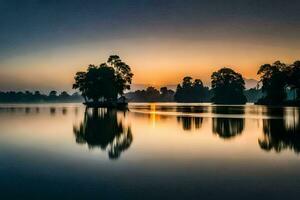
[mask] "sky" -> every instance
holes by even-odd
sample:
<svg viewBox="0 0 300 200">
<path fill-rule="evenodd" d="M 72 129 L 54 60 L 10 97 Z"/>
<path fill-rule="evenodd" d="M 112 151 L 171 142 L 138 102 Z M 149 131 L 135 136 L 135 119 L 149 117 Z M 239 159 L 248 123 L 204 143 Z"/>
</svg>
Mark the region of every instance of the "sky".
<svg viewBox="0 0 300 200">
<path fill-rule="evenodd" d="M 105 62 L 110 54 L 118 54 L 126 63 L 130 65 L 134 74 L 133 84 L 151 84 L 157 86 L 178 84 L 186 75 L 201 79 L 209 86 L 211 73 L 222 67 L 231 67 L 248 79 L 258 79 L 256 73 L 260 65 L 280 60 L 289 64 L 300 59 L 300 0 L 294 0 L 126 0 L 11 0 L 0 0 L 0 90 L 35 90 L 48 91 L 53 89 L 71 91 L 74 74 L 78 71 L 85 70 L 88 64 L 99 64 Z"/>
</svg>

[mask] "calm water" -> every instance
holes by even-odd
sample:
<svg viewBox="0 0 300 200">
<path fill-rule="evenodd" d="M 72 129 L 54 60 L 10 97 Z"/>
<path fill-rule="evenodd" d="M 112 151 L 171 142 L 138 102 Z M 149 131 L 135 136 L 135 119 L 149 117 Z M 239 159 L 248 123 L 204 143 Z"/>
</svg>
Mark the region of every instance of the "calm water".
<svg viewBox="0 0 300 200">
<path fill-rule="evenodd" d="M 284 108 L 272 108 L 251 105 L 243 106 L 216 106 L 196 104 L 131 104 L 129 111 L 86 110 L 79 104 L 55 104 L 51 105 L 0 105 L 0 183 L 1 199 L 86 199 L 94 196 L 100 199 L 204 199 L 300 199 L 300 138 L 299 109 L 290 107 Z"/>
</svg>

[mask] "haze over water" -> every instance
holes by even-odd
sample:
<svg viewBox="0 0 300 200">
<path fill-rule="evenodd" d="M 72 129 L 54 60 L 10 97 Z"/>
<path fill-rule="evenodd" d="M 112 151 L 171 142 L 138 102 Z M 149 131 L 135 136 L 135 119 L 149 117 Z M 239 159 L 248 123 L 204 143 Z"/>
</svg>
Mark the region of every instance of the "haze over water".
<svg viewBox="0 0 300 200">
<path fill-rule="evenodd" d="M 0 184 L 3 199 L 18 198 L 46 199 L 60 198 L 73 199 L 94 197 L 128 199 L 132 198 L 153 199 L 157 198 L 176 199 L 217 199 L 221 198 L 228 199 L 283 199 L 287 196 L 291 199 L 298 199 L 300 192 L 300 162 L 299 158 L 300 146 L 300 138 L 299 109 L 291 107 L 268 107 L 251 105 L 241 106 L 216 106 L 208 104 L 154 104 L 129 104 L 129 111 L 120 111 L 101 109 L 97 111 L 87 110 L 80 104 L 46 104 L 0 105 Z"/>
</svg>

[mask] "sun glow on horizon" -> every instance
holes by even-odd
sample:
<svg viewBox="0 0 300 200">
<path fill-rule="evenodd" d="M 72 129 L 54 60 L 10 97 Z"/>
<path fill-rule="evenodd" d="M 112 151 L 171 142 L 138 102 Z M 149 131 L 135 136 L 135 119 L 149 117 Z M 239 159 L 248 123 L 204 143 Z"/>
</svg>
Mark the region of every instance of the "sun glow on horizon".
<svg viewBox="0 0 300 200">
<path fill-rule="evenodd" d="M 172 38 L 159 40 L 149 39 L 144 41 L 140 39 L 120 40 L 102 43 L 101 41 L 90 43 L 80 43 L 69 46 L 64 46 L 23 54 L 5 59 L 0 64 L 3 69 L 0 73 L 2 89 L 15 88 L 37 89 L 42 88 L 63 89 L 67 89 L 71 90 L 74 75 L 78 71 L 86 70 L 87 64 L 99 64 L 105 62 L 108 56 L 112 54 L 118 54 L 124 61 L 130 65 L 134 74 L 133 80 L 133 84 L 145 84 L 157 86 L 176 85 L 186 76 L 201 79 L 206 85 L 210 85 L 210 77 L 212 73 L 222 67 L 230 67 L 242 74 L 244 78 L 258 79 L 256 73 L 259 66 L 265 63 L 272 63 L 279 59 L 287 63 L 295 61 L 300 53 L 300 50 L 294 48 L 288 49 L 281 47 L 275 47 L 268 45 L 264 46 L 260 43 L 215 41 L 201 41 L 183 40 Z M 118 49 L 107 53 L 106 49 Z"/>
</svg>

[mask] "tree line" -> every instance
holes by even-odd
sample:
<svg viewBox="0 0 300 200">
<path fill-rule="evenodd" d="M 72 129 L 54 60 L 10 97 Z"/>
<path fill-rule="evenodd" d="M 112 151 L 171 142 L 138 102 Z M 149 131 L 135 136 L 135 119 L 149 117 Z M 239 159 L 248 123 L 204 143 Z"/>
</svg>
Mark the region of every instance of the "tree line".
<svg viewBox="0 0 300 200">
<path fill-rule="evenodd" d="M 209 88 L 204 86 L 202 81 L 199 79 L 195 79 L 193 82 L 193 78 L 188 76 L 186 77 L 184 77 L 182 83 L 177 86 L 176 92 L 174 96 L 174 100 L 178 102 L 202 102 L 209 101 L 210 97 L 210 95 Z"/>
<path fill-rule="evenodd" d="M 117 102 L 120 97 L 126 98 L 130 101 L 151 102 L 168 102 L 172 101 L 179 102 L 211 102 L 217 104 L 244 104 L 247 102 L 256 102 L 257 104 L 272 105 L 300 105 L 300 61 L 296 61 L 292 64 L 287 64 L 277 61 L 272 64 L 265 64 L 260 66 L 257 73 L 260 77 L 258 87 L 247 90 L 245 88 L 245 82 L 243 76 L 239 73 L 228 67 L 224 67 L 212 73 L 211 78 L 211 88 L 204 86 L 202 80 L 193 78 L 189 76 L 184 77 L 181 83 L 177 85 L 176 92 L 164 87 L 159 90 L 153 87 L 149 87 L 144 90 L 138 90 L 134 92 L 129 92 L 133 75 L 131 71 L 131 67 L 121 60 L 119 56 L 115 55 L 111 55 L 106 62 L 99 65 L 89 65 L 86 71 L 77 72 L 74 78 L 75 82 L 72 89 L 78 90 L 85 102 Z M 0 92 L 0 102 L 28 102 L 51 101 L 71 101 L 80 100 L 79 95 L 70 95 L 63 91 L 59 96 L 54 90 L 48 95 L 44 95 L 37 92 L 33 93 L 26 91 L 25 93 L 21 92 Z"/>
<path fill-rule="evenodd" d="M 200 79 L 193 80 L 193 78 L 188 76 L 183 78 L 182 83 L 178 84 L 175 92 L 164 87 L 164 92 L 151 87 L 150 87 L 145 90 L 139 90 L 135 92 L 128 93 L 126 97 L 133 101 L 156 102 L 164 101 L 187 102 L 211 102 L 217 104 L 244 104 L 247 102 L 254 102 L 258 104 L 269 105 L 300 105 L 300 61 L 296 61 L 292 64 L 287 64 L 277 61 L 272 64 L 265 64 L 259 67 L 257 74 L 261 77 L 257 86 L 257 87 L 246 90 L 243 76 L 232 69 L 227 67 L 222 68 L 211 75 L 211 88 L 206 87 Z M 169 91 L 167 96 L 165 91 Z"/>
<path fill-rule="evenodd" d="M 150 86 L 145 89 L 132 92 L 125 93 L 125 97 L 131 102 L 171 102 L 188 103 L 209 102 L 213 102 L 211 101 L 212 95 L 213 95 L 212 90 L 207 87 L 203 90 L 205 92 L 201 93 L 194 93 L 192 96 L 188 95 L 189 93 L 182 92 L 181 94 L 173 90 L 166 88 L 168 87 L 163 87 L 158 90 L 152 86 Z M 258 101 L 263 95 L 262 90 L 260 89 L 254 88 L 250 88 L 252 89 L 245 90 L 244 93 L 247 99 L 247 102 L 251 102 L 253 103 Z M 164 91 L 168 91 L 169 92 L 164 92 Z M 176 98 L 175 96 L 176 93 Z"/>
<path fill-rule="evenodd" d="M 39 91 L 32 92 L 28 91 L 23 92 L 19 91 L 20 92 L 12 91 L 4 92 L 0 92 L 0 102 L 3 103 L 24 103 L 28 102 L 29 103 L 33 102 L 37 103 L 46 102 L 82 102 L 82 97 L 76 92 L 72 94 L 67 93 L 69 92 L 64 91 L 60 93 L 57 93 L 59 92 L 53 90 L 48 93 L 50 94 L 43 94 Z"/>
<path fill-rule="evenodd" d="M 125 94 L 125 96 L 129 101 L 134 102 L 173 102 L 174 100 L 174 96 L 175 92 L 173 90 L 169 89 L 166 87 L 161 87 L 160 90 L 157 89 L 151 86 L 143 90 L 138 90 L 134 92 L 129 92 Z"/>
</svg>

